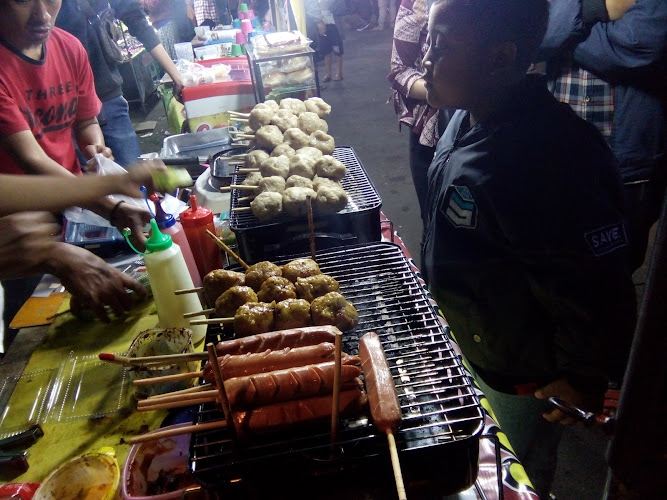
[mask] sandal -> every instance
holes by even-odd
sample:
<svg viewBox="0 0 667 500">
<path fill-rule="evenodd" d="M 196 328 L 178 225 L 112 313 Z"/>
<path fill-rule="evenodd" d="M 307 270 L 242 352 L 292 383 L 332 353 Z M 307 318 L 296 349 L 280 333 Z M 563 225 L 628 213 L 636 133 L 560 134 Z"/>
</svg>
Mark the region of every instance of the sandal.
<svg viewBox="0 0 667 500">
<path fill-rule="evenodd" d="M 327 75 L 322 78 L 322 82 L 326 82 L 324 83 L 331 81 L 331 76 L 329 75 Z"/>
<path fill-rule="evenodd" d="M 343 80 L 343 76 L 341 74 L 340 76 L 336 76 L 331 79 L 334 81 L 339 81 Z"/>
</svg>

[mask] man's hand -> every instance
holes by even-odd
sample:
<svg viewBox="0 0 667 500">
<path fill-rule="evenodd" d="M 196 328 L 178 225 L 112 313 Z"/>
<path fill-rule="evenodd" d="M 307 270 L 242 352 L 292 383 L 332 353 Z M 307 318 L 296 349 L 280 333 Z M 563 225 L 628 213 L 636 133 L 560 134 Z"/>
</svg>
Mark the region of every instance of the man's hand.
<svg viewBox="0 0 667 500">
<path fill-rule="evenodd" d="M 610 21 L 615 21 L 621 19 L 625 13 L 630 7 L 634 5 L 635 0 L 606 0 L 606 6 Z"/>
<path fill-rule="evenodd" d="M 110 222 L 121 232 L 127 227 L 131 229 L 131 234 L 130 238 L 134 246 L 139 250 L 145 249 L 145 237 L 143 233 L 143 228 L 151 220 L 151 214 L 146 210 L 137 207 L 127 203 L 121 203 L 115 211 L 113 218 Z"/>
<path fill-rule="evenodd" d="M 109 305 L 118 317 L 132 308 L 134 302 L 131 296 L 126 290 L 134 290 L 140 298 L 146 297 L 146 292 L 142 285 L 137 281 L 108 264 L 87 250 L 65 243 L 59 243 L 52 248 L 48 263 L 48 271 L 58 277 L 68 291 L 96 314 L 102 320 L 108 323 L 109 319 L 104 306 Z"/>
<path fill-rule="evenodd" d="M 140 188 L 144 185 L 148 194 L 152 194 L 156 189 L 153 176 L 155 172 L 166 172 L 167 168 L 162 161 L 159 160 L 140 161 L 130 167 L 127 174 L 117 175 L 117 186 L 113 194 L 120 194 L 135 198 L 143 198 L 143 194 Z"/>
<path fill-rule="evenodd" d="M 550 397 L 557 397 L 585 411 L 589 411 L 597 414 L 602 411 L 604 394 L 593 394 L 585 393 L 575 390 L 565 379 L 560 379 L 549 384 L 539 389 L 535 393 L 536 399 L 547 399 Z M 557 408 L 547 413 L 543 414 L 544 418 L 553 423 L 559 423 L 563 425 L 571 425 L 577 422 L 576 420 L 566 415 Z"/>
<path fill-rule="evenodd" d="M 82 152 L 87 159 L 88 157 L 90 163 L 94 156 L 99 153 L 108 158 L 112 160 L 114 159 L 111 149 L 103 145 L 97 144 L 91 144 L 86 146 Z"/>
<path fill-rule="evenodd" d="M 45 212 L 23 212 L 0 218 L 0 279 L 14 279 L 29 276 L 43 272 L 42 266 L 48 257 L 52 248 L 58 242 L 61 228 L 51 213 Z"/>
</svg>

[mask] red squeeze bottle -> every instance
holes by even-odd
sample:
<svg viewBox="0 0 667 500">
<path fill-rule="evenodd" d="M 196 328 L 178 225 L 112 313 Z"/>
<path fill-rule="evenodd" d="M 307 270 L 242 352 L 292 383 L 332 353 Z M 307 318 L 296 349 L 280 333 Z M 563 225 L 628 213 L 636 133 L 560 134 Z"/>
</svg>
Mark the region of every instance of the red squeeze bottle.
<svg viewBox="0 0 667 500">
<path fill-rule="evenodd" d="M 210 236 L 205 233 L 207 229 L 216 235 L 213 219 L 213 214 L 210 209 L 203 207 L 197 207 L 196 196 L 190 195 L 190 208 L 180 213 L 180 220 L 184 230 L 198 270 L 202 279 L 207 274 L 213 270 L 222 268 L 222 256 L 220 251 L 216 244 Z"/>
</svg>

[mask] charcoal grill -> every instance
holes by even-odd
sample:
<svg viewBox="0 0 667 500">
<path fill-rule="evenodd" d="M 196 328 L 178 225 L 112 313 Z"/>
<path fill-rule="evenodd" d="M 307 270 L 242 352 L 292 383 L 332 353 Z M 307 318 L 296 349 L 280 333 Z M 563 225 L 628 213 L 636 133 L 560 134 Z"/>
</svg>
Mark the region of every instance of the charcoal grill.
<svg viewBox="0 0 667 500">
<path fill-rule="evenodd" d="M 373 243 L 321 251 L 317 257 L 321 270 L 337 279 L 343 295 L 358 308 L 359 324 L 344 336 L 343 350 L 351 354 L 358 354 L 358 337 L 369 331 L 375 331 L 381 338 L 395 382 L 403 416 L 401 427 L 395 434 L 404 474 L 407 481 L 418 479 L 441 480 L 443 493 L 458 491 L 471 485 L 477 476 L 479 440 L 483 427 L 483 413 L 472 386 L 422 285 L 399 247 L 390 243 Z M 285 482 L 304 476 L 379 466 L 385 478 L 390 473 L 386 436 L 379 434 L 367 413 L 353 418 L 342 419 L 339 435 L 340 455 L 334 460 L 321 460 L 329 456 L 330 442 L 328 423 L 278 435 L 266 436 L 235 451 L 226 430 L 195 433 L 191 442 L 190 466 L 195 478 L 206 486 L 220 489 L 242 487 L 243 483 L 266 484 L 271 473 Z M 211 404 L 200 406 L 194 421 L 200 423 L 223 418 L 222 413 Z M 219 327 L 210 326 L 208 340 L 214 342 L 227 338 Z M 283 264 L 297 256 L 276 260 L 276 264 Z"/>
<path fill-rule="evenodd" d="M 341 182 L 349 198 L 347 206 L 337 214 L 314 215 L 315 241 L 318 249 L 376 241 L 381 239 L 380 215 L 381 199 L 352 147 L 336 147 L 332 156 L 346 165 L 346 175 Z M 296 218 L 284 214 L 270 221 L 259 221 L 250 211 L 234 212 L 234 208 L 248 205 L 237 200 L 248 194 L 234 189 L 231 196 L 231 211 L 230 227 L 236 235 L 240 255 L 247 263 L 254 263 L 264 260 L 271 260 L 280 255 L 292 254 L 309 251 L 309 235 L 306 217 Z M 245 175 L 237 173 L 233 178 L 233 184 L 239 184 L 245 179 Z"/>
</svg>

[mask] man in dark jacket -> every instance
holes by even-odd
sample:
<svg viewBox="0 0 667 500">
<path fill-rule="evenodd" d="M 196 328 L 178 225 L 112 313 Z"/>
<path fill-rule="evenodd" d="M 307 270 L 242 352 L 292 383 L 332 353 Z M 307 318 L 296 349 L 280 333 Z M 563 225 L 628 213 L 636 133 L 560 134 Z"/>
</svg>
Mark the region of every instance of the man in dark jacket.
<svg viewBox="0 0 667 500">
<path fill-rule="evenodd" d="M 615 155 L 624 184 L 628 211 L 631 265 L 634 270 L 642 264 L 646 252 L 649 229 L 658 218 L 667 180 L 667 130 L 665 123 L 667 88 L 665 50 L 667 46 L 667 2 L 650 0 L 551 0 L 548 29 L 537 56 L 537 61 L 546 61 L 550 89 L 557 99 L 570 105 L 578 115 L 595 125 L 604 136 Z"/>
<path fill-rule="evenodd" d="M 106 9 L 108 3 L 114 10 L 116 17 L 125 23 L 131 34 L 141 42 L 145 48 L 175 81 L 174 95 L 178 97 L 182 89 L 182 81 L 178 70 L 160 42 L 154 29 L 148 23 L 144 12 L 138 0 L 64 0 L 55 25 L 75 36 L 86 49 L 93 72 L 96 92 L 102 103 L 102 110 L 98 118 L 106 144 L 112 151 L 115 161 L 122 166 L 126 167 L 133 163 L 140 154 L 139 144 L 129 116 L 128 104 L 122 94 L 122 79 L 116 63 L 105 56 L 96 32 L 88 20 L 93 13 L 99 13 Z"/>
<path fill-rule="evenodd" d="M 429 17 L 430 48 L 424 60 L 427 101 L 436 108 L 458 108 L 439 142 L 429 174 L 422 259 L 429 288 L 442 309 L 497 418 L 541 498 L 547 498 L 555 471 L 557 448 L 563 424 L 571 423 L 562 412 L 551 409 L 545 399 L 553 395 L 592 411 L 599 411 L 608 380 L 622 377 L 635 319 L 635 294 L 626 260 L 627 240 L 624 218 L 622 188 L 611 152 L 596 129 L 552 97 L 541 80 L 524 75 L 547 28 L 548 2 L 544 0 L 442 0 L 434 4 Z"/>
</svg>

